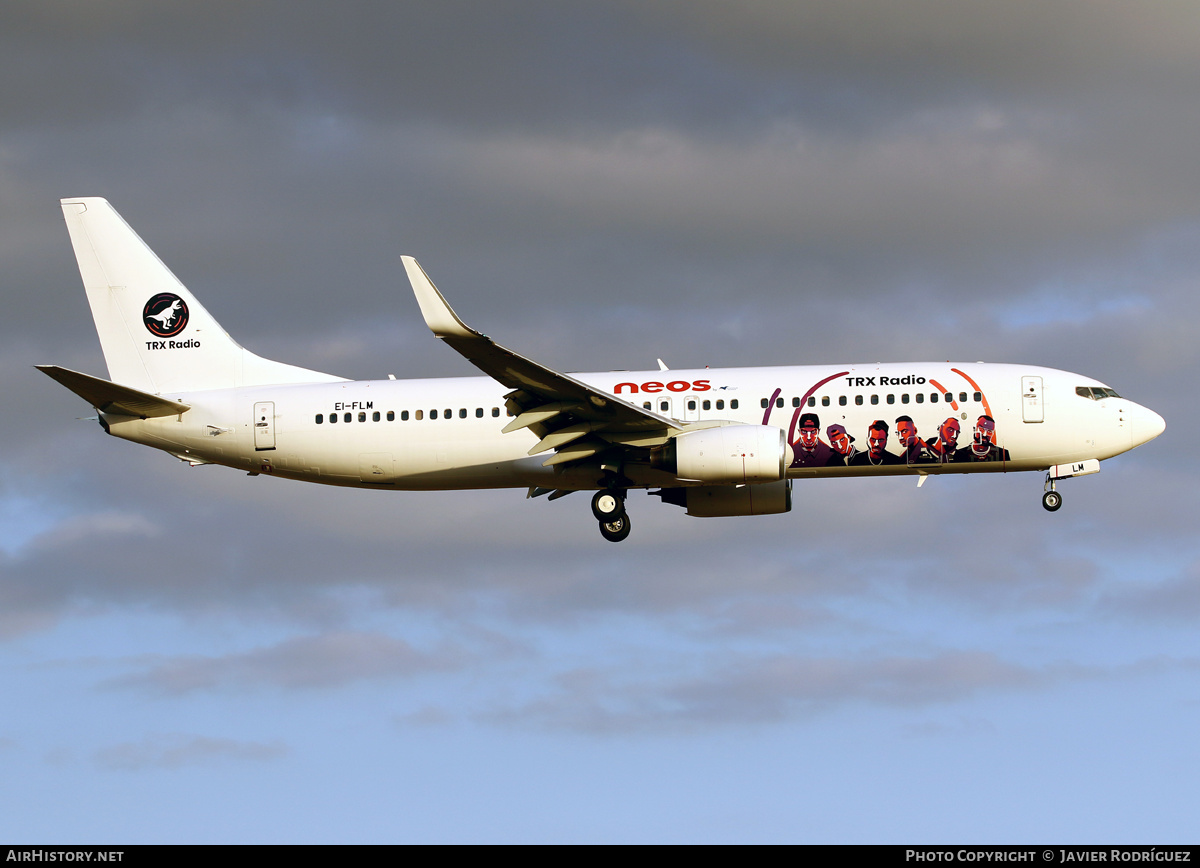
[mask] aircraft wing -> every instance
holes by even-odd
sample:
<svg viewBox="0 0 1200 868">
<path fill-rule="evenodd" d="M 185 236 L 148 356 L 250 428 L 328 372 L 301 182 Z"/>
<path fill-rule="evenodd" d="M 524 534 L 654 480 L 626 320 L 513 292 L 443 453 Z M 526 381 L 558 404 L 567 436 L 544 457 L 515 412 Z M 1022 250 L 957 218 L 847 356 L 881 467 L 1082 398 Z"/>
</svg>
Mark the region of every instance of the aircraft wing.
<svg viewBox="0 0 1200 868">
<path fill-rule="evenodd" d="M 542 439 L 528 453 L 532 455 L 556 450 L 544 465 L 563 464 L 587 458 L 614 447 L 646 448 L 664 443 L 682 428 L 678 423 L 597 389 L 567 375 L 548 368 L 499 345 L 486 336 L 467 326 L 454 312 L 415 259 L 409 256 L 401 257 L 426 323 L 435 335 L 492 378 L 513 390 L 507 396 L 508 408 L 516 417 L 503 429 L 506 433 L 528 427 Z"/>
<path fill-rule="evenodd" d="M 117 384 L 107 380 L 53 365 L 34 366 L 85 400 L 101 412 L 126 415 L 143 419 L 155 417 L 178 415 L 190 409 L 190 405 Z"/>
</svg>

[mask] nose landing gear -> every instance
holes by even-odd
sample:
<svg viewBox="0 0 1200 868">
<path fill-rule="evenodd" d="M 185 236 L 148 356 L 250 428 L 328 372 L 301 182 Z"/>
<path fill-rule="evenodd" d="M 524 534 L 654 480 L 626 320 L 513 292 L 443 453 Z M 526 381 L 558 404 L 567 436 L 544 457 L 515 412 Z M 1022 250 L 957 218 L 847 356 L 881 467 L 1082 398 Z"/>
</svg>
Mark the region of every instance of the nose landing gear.
<svg viewBox="0 0 1200 868">
<path fill-rule="evenodd" d="M 598 520 L 601 534 L 609 542 L 620 542 L 628 537 L 631 530 L 629 518 L 625 510 L 625 500 L 624 493 L 615 489 L 602 489 L 594 495 L 591 504 L 594 517 Z"/>
<path fill-rule="evenodd" d="M 1043 507 L 1048 511 L 1053 512 L 1058 510 L 1062 504 L 1062 496 L 1056 490 L 1056 481 L 1063 479 L 1098 473 L 1100 469 L 1100 460 L 1094 459 L 1085 459 L 1067 464 L 1053 465 L 1047 470 L 1042 501 Z"/>
<path fill-rule="evenodd" d="M 1046 478 L 1042 500 L 1042 504 L 1045 509 L 1050 512 L 1058 511 L 1062 504 L 1062 495 L 1056 491 L 1055 484 L 1055 479 L 1048 471 Z"/>
</svg>

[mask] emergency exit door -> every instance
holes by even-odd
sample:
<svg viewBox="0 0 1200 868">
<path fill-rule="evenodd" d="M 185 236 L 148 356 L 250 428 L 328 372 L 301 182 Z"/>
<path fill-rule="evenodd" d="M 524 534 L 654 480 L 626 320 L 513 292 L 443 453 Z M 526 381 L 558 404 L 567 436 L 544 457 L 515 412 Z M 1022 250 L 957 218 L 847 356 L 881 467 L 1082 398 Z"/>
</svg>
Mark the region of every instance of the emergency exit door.
<svg viewBox="0 0 1200 868">
<path fill-rule="evenodd" d="M 1039 423 L 1044 421 L 1043 402 L 1043 381 L 1041 376 L 1024 376 L 1022 380 L 1022 400 L 1023 420 L 1027 423 Z"/>
<path fill-rule="evenodd" d="M 254 442 L 256 451 L 274 450 L 276 448 L 274 428 L 274 402 L 269 402 L 254 403 Z"/>
</svg>

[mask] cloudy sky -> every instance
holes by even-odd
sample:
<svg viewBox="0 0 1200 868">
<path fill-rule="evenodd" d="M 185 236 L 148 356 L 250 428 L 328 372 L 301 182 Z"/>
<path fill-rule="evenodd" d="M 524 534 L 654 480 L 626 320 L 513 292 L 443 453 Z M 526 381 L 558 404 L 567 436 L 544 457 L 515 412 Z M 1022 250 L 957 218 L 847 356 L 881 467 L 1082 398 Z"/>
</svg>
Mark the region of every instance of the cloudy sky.
<svg viewBox="0 0 1200 868">
<path fill-rule="evenodd" d="M 1200 315 L 1200 9 L 1195 2 L 654 2 L 195 2 L 10 0 L 0 16 L 0 370 L 7 407 L 0 425 L 0 839 L 12 841 L 1171 841 L 1195 839 L 1200 717 L 1200 470 L 1172 459 L 1194 455 Z M 1040 476 L 799 483 L 791 515 L 707 521 L 634 493 L 632 538 L 618 547 L 600 539 L 584 496 L 526 502 L 523 492 L 391 493 L 336 490 L 200 467 L 103 435 L 81 401 L 31 368 L 42 362 L 105 374 L 57 199 L 106 196 L 236 338 L 261 355 L 354 378 L 467 375 L 475 370 L 425 330 L 399 262 L 415 254 L 465 319 L 517 350 L 563 370 L 847 362 L 949 359 L 1029 362 L 1092 375 L 1167 418 L 1164 436 L 1063 487 L 1064 509 L 1043 512 Z"/>
</svg>

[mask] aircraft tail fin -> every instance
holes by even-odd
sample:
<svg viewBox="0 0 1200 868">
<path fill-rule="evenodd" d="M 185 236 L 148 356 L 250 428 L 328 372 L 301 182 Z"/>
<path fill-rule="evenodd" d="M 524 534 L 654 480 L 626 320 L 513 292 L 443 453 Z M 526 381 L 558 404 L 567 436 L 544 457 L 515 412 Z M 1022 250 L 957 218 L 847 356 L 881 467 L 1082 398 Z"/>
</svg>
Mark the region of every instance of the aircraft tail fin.
<svg viewBox="0 0 1200 868">
<path fill-rule="evenodd" d="M 112 382 L 150 393 L 185 392 L 258 385 L 337 381 L 341 378 L 264 359 L 238 345 L 110 205 L 102 198 L 62 199 L 61 204 Z"/>
</svg>

